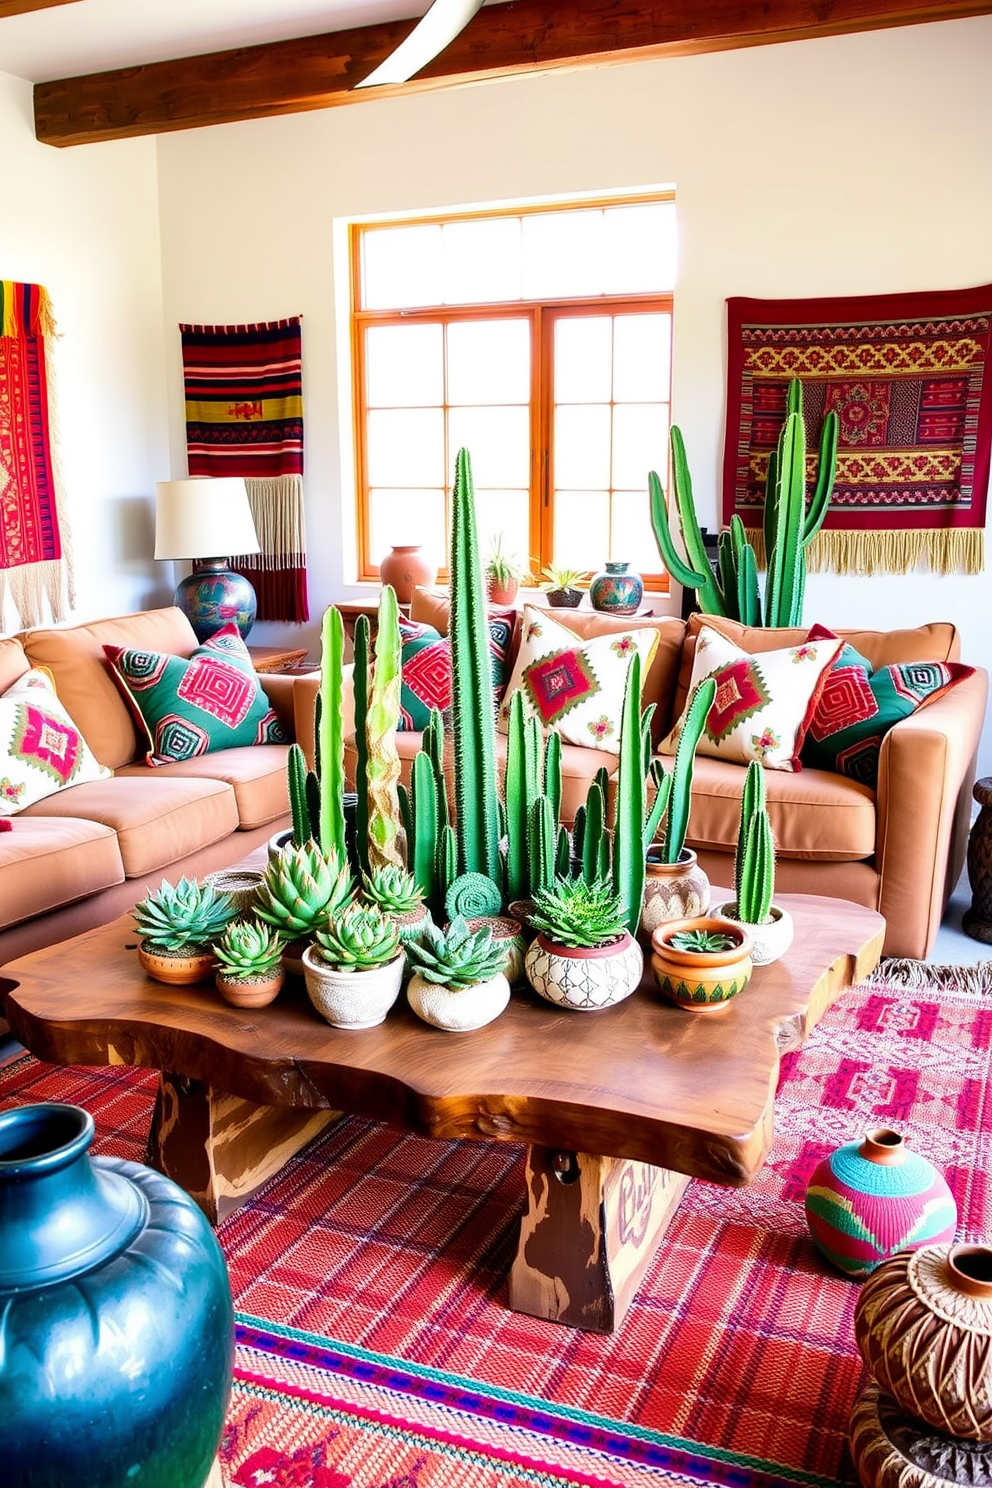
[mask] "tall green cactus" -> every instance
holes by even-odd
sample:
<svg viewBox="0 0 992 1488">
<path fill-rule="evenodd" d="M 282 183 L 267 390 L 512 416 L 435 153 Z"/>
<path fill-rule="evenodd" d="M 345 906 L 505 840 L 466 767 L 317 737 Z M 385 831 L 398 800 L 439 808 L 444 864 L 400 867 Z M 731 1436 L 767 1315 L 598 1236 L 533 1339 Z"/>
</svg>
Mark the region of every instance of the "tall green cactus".
<svg viewBox="0 0 992 1488">
<path fill-rule="evenodd" d="M 357 795 L 356 820 L 356 845 L 361 871 L 368 876 L 371 872 L 369 857 L 369 798 L 367 722 L 369 699 L 369 643 L 370 629 L 367 615 L 360 615 L 356 621 L 353 643 L 354 656 L 353 677 L 353 688 L 355 715 L 355 740 L 356 756 L 355 787 Z"/>
<path fill-rule="evenodd" d="M 295 743 L 290 746 L 287 763 L 290 804 L 293 827 L 293 845 L 300 848 L 312 835 L 312 831 L 306 797 L 307 767 L 304 752 L 299 744 Z"/>
<path fill-rule="evenodd" d="M 734 868 L 735 914 L 748 924 L 764 924 L 769 918 L 774 892 L 775 864 L 774 844 L 767 812 L 764 771 L 760 762 L 752 761 L 748 766 L 742 796 L 741 813 Z"/>
<path fill-rule="evenodd" d="M 401 770 L 395 737 L 400 708 L 401 668 L 401 644 L 398 620 L 398 605 L 395 592 L 389 584 L 381 590 L 378 611 L 378 626 L 375 644 L 375 665 L 369 690 L 366 724 L 368 800 L 368 854 L 370 870 L 387 865 L 404 866 L 399 844 L 400 809 L 397 788 Z"/>
<path fill-rule="evenodd" d="M 641 656 L 635 650 L 627 675 L 621 721 L 613 835 L 612 874 L 614 892 L 619 895 L 629 933 L 636 934 L 640 918 L 646 877 L 643 831 L 645 816 L 645 777 L 641 722 Z"/>
<path fill-rule="evenodd" d="M 432 761 L 427 753 L 422 750 L 414 757 L 411 776 L 409 822 L 407 828 L 407 865 L 430 907 L 436 908 L 441 900 L 437 890 L 436 846 L 438 839 L 437 793 Z"/>
<path fill-rule="evenodd" d="M 716 695 L 716 683 L 711 676 L 698 684 L 689 701 L 676 748 L 664 833 L 662 837 L 661 861 L 670 864 L 678 861 L 685 844 L 691 801 L 691 788 L 696 748 L 705 726 L 707 717 Z"/>
<path fill-rule="evenodd" d="M 345 782 L 342 707 L 344 629 L 340 612 L 332 605 L 323 614 L 321 633 L 321 675 L 315 745 L 320 786 L 319 797 L 319 841 L 322 852 L 328 857 L 334 852 L 339 863 L 347 862 L 343 800 Z"/>
<path fill-rule="evenodd" d="M 558 844 L 558 834 L 549 799 L 542 792 L 530 805 L 528 821 L 530 846 L 529 851 L 531 866 L 531 894 L 550 887 L 555 879 Z"/>
<path fill-rule="evenodd" d="M 766 485 L 764 527 L 767 568 L 765 591 L 765 624 L 772 626 L 793 626 L 801 624 L 806 575 L 806 550 L 821 528 L 829 505 L 835 474 L 839 424 L 837 413 L 831 409 L 824 419 L 821 435 L 817 481 L 807 510 L 806 491 L 806 439 L 802 408 L 802 385 L 797 378 L 790 382 L 787 399 L 787 414 L 774 456 L 770 457 Z"/>
<path fill-rule="evenodd" d="M 504 780 L 507 848 L 506 855 L 506 896 L 509 901 L 530 897 L 530 873 L 528 859 L 528 802 L 527 777 L 536 775 L 536 764 L 532 763 L 530 772 L 527 765 L 528 740 L 534 737 L 525 727 L 523 696 L 519 690 L 511 698 L 508 724 L 506 766 Z"/>
<path fill-rule="evenodd" d="M 694 505 L 692 486 L 682 435 L 677 426 L 672 426 L 670 433 L 672 479 L 675 503 L 688 562 L 682 560 L 675 547 L 670 528 L 665 494 L 657 474 L 651 471 L 648 478 L 652 524 L 657 544 L 667 569 L 681 585 L 696 589 L 700 609 L 705 613 L 723 615 L 727 613 L 724 596 L 711 569 Z"/>
<path fill-rule="evenodd" d="M 582 841 L 582 877 L 590 885 L 605 876 L 604 869 L 608 865 L 609 843 L 606 827 L 606 801 L 601 782 L 595 778 L 589 786 L 585 804 L 584 827 Z"/>
</svg>

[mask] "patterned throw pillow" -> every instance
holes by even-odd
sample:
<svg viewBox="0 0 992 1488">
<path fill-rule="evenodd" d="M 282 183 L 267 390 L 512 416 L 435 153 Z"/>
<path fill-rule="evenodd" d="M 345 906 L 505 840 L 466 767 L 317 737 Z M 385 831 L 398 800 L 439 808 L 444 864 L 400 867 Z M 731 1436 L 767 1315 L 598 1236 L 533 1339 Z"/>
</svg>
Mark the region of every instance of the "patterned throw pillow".
<svg viewBox="0 0 992 1488">
<path fill-rule="evenodd" d="M 651 627 L 640 627 L 632 631 L 599 635 L 582 640 L 543 609 L 525 604 L 522 612 L 520 645 L 513 672 L 498 714 L 498 731 L 507 733 L 511 698 L 517 690 L 522 693 L 525 716 L 536 716 L 546 732 L 557 732 L 565 742 L 618 755 L 621 717 L 628 669 L 636 650 L 642 657 L 642 676 L 646 674 L 658 642 L 658 632 Z"/>
<path fill-rule="evenodd" d="M 169 654 L 110 646 L 103 647 L 114 677 L 132 711 L 138 726 L 146 732 L 149 748 L 145 763 L 154 766 L 189 759 L 208 752 L 241 745 L 289 742 L 257 679 L 248 650 L 233 623 L 222 628 L 193 651 L 189 659 Z"/>
<path fill-rule="evenodd" d="M 961 664 L 936 661 L 897 663 L 873 671 L 868 661 L 848 645 L 844 646 L 827 676 L 802 751 L 803 762 L 809 766 L 845 775 L 875 789 L 877 782 L 879 758 L 883 738 L 896 723 L 945 694 L 956 683 L 973 674 L 974 669 Z M 809 635 L 814 639 L 833 634 L 821 626 L 814 626 Z"/>
<path fill-rule="evenodd" d="M 795 771 L 801 768 L 799 754 L 830 666 L 842 646 L 838 637 L 803 642 L 795 646 L 750 655 L 707 625 L 699 627 L 689 693 L 706 677 L 714 676 L 718 689 L 696 752 L 740 763 L 758 760 L 768 769 Z M 682 724 L 682 718 L 659 746 L 659 754 L 674 754 Z"/>
<path fill-rule="evenodd" d="M 100 765 L 56 695 L 48 674 L 40 669 L 32 669 L 19 678 L 0 698 L 0 817 L 8 817 L 68 786 L 110 777 L 112 771 Z"/>
<path fill-rule="evenodd" d="M 401 617 L 402 663 L 401 710 L 397 730 L 421 732 L 428 724 L 431 709 L 435 707 L 444 712 L 451 703 L 451 656 L 449 640 L 441 636 L 435 628 Z M 490 664 L 495 706 L 499 705 L 505 685 L 509 647 L 514 623 L 512 615 L 490 610 L 488 617 Z"/>
</svg>

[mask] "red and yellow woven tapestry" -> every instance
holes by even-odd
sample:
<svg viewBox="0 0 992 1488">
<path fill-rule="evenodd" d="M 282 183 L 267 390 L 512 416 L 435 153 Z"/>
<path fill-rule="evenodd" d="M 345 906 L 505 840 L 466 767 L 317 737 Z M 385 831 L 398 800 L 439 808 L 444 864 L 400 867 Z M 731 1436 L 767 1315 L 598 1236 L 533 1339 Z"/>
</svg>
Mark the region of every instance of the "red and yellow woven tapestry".
<svg viewBox="0 0 992 1488">
<path fill-rule="evenodd" d="M 46 598 L 53 618 L 61 621 L 73 603 L 72 576 L 51 440 L 51 374 L 47 355 L 56 332 L 48 293 L 42 286 L 0 280 L 0 615 L 8 595 L 25 627 L 41 622 Z"/>
<path fill-rule="evenodd" d="M 788 382 L 796 376 L 802 380 L 810 481 L 816 464 L 819 435 L 827 411 L 836 410 L 839 420 L 837 468 L 832 500 L 823 529 L 807 551 L 809 569 L 845 572 L 905 572 L 922 563 L 939 572 L 980 572 L 984 566 L 984 534 L 992 436 L 992 284 L 969 290 L 869 297 L 775 301 L 741 298 L 728 299 L 728 406 L 724 466 L 724 522 L 739 514 L 762 561 L 762 517 L 767 464 L 784 420 Z"/>
<path fill-rule="evenodd" d="M 303 434 L 301 320 L 297 317 L 268 323 L 228 326 L 181 325 L 189 476 L 244 476 L 261 550 L 257 555 L 231 556 L 232 566 L 246 575 L 256 590 L 259 620 L 302 622 L 309 619 L 303 493 Z"/>
</svg>

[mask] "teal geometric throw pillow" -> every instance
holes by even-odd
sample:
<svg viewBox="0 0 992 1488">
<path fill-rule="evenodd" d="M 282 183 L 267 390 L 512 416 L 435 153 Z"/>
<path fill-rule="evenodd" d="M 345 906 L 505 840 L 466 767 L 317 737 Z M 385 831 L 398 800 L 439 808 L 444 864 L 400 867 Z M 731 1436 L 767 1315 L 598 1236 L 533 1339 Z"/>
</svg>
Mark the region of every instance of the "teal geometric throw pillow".
<svg viewBox="0 0 992 1488">
<path fill-rule="evenodd" d="M 105 645 L 104 649 L 113 675 L 149 744 L 145 762 L 152 766 L 186 760 L 210 752 L 243 745 L 289 742 L 259 683 L 249 653 L 234 623 L 224 627 L 195 649 L 188 659 L 168 654 Z"/>
<path fill-rule="evenodd" d="M 397 731 L 421 732 L 426 728 L 432 709 L 436 708 L 443 713 L 451 706 L 451 643 L 433 627 L 400 617 L 402 675 L 400 709 Z M 488 617 L 490 667 L 495 707 L 499 704 L 507 679 L 507 665 L 513 626 L 513 616 L 490 610 Z"/>
</svg>

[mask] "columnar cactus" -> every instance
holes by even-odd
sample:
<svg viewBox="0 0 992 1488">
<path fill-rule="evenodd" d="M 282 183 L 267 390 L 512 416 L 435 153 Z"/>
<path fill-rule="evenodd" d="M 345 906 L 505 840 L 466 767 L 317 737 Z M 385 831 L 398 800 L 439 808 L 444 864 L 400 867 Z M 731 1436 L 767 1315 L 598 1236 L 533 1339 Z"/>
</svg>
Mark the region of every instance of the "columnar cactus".
<svg viewBox="0 0 992 1488">
<path fill-rule="evenodd" d="M 642 905 L 646 875 L 643 836 L 645 816 L 645 775 L 641 725 L 641 656 L 635 650 L 628 670 L 621 721 L 620 743 L 614 816 L 612 878 L 613 890 L 620 900 L 628 930 L 632 933 L 637 931 Z"/>
<path fill-rule="evenodd" d="M 369 693 L 369 641 L 370 629 L 367 615 L 360 615 L 356 621 L 353 642 L 354 661 L 353 672 L 353 690 L 355 713 L 355 741 L 356 755 L 355 786 L 357 797 L 355 828 L 357 856 L 363 873 L 369 873 L 369 797 L 367 724 Z"/>
<path fill-rule="evenodd" d="M 716 683 L 711 676 L 698 684 L 691 697 L 683 720 L 676 750 L 661 850 L 661 860 L 666 863 L 677 863 L 684 847 L 691 803 L 691 788 L 696 748 L 705 726 L 707 717 L 716 695 Z"/>
<path fill-rule="evenodd" d="M 370 869 L 388 863 L 403 867 L 399 839 L 400 811 L 397 787 L 401 769 L 395 737 L 400 708 L 401 671 L 401 646 L 396 595 L 391 586 L 386 585 L 380 594 L 375 652 L 375 666 L 370 685 L 365 730 L 367 745 L 368 853 Z"/>
<path fill-rule="evenodd" d="M 319 824 L 319 845 L 326 855 L 334 853 L 341 864 L 346 861 L 345 823 L 343 802 L 345 778 L 342 709 L 344 634 L 342 617 L 336 608 L 330 606 L 322 618 L 320 704 L 315 741 L 320 787 Z"/>
<path fill-rule="evenodd" d="M 774 892 L 775 862 L 774 845 L 767 812 L 764 771 L 760 762 L 754 760 L 748 765 L 742 797 L 741 814 L 734 869 L 735 916 L 748 924 L 761 925 L 769 919 Z"/>
</svg>

